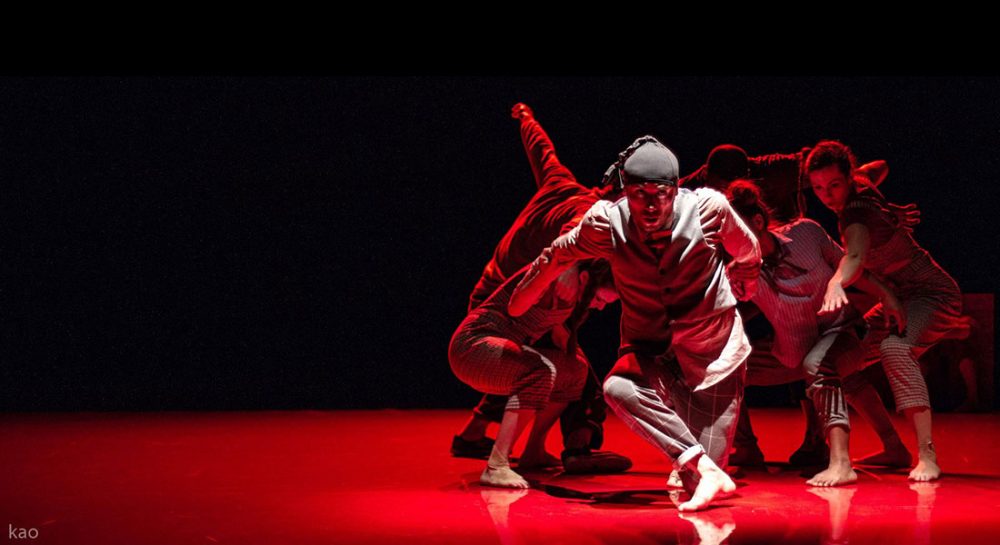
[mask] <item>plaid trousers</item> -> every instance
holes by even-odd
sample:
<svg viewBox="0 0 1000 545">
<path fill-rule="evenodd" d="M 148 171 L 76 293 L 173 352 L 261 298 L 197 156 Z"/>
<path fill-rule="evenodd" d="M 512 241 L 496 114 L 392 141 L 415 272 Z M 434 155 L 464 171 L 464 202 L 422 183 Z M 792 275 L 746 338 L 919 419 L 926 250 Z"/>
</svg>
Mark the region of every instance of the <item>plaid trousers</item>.
<svg viewBox="0 0 1000 545">
<path fill-rule="evenodd" d="M 913 408 L 931 407 L 927 387 L 918 364 L 919 357 L 936 343 L 948 339 L 960 339 L 968 336 L 970 329 L 970 319 L 962 314 L 962 303 L 961 294 L 954 280 L 929 258 L 916 260 L 902 273 L 894 273 L 904 278 L 900 286 L 894 286 L 897 295 L 904 307 L 907 319 L 906 329 L 902 332 L 891 331 L 885 326 L 884 309 L 881 303 L 872 308 L 865 317 L 870 329 L 864 340 L 865 354 L 869 361 L 881 358 L 882 364 L 895 398 L 897 411 Z"/>
<path fill-rule="evenodd" d="M 642 374 L 612 375 L 605 381 L 604 388 L 606 402 L 631 430 L 669 457 L 677 469 L 686 469 L 694 461 L 698 454 L 705 453 L 720 467 L 725 467 L 735 431 L 739 409 L 743 396 L 746 367 L 743 363 L 729 376 L 712 386 L 696 391 L 686 383 L 676 361 L 662 357 L 651 357 L 632 352 L 622 358 L 633 358 Z"/>
</svg>

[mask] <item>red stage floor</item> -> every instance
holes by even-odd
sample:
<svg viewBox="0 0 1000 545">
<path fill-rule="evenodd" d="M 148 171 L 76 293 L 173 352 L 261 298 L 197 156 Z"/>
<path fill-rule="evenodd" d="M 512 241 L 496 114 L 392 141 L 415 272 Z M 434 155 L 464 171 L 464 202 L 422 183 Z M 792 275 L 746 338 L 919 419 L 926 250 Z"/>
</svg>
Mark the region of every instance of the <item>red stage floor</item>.
<svg viewBox="0 0 1000 545">
<path fill-rule="evenodd" d="M 608 424 L 607 447 L 633 456 L 637 466 L 625 475 L 592 477 L 533 475 L 544 487 L 521 492 L 482 488 L 476 483 L 483 461 L 450 458 L 446 448 L 465 415 L 459 411 L 375 411 L 367 412 L 302 412 L 0 415 L 0 531 L 37 530 L 36 543 L 106 544 L 229 543 L 418 544 L 422 543 L 487 544 L 714 543 L 728 534 L 729 543 L 996 543 L 1000 538 L 1000 414 L 936 414 L 936 442 L 946 475 L 938 484 L 908 484 L 903 473 L 863 471 L 857 485 L 824 491 L 807 487 L 797 472 L 782 465 L 740 477 L 738 494 L 699 514 L 679 515 L 664 487 L 667 464 L 612 416 Z M 769 461 L 782 462 L 798 444 L 803 424 L 792 410 L 756 410 L 755 425 Z M 853 451 L 859 455 L 875 446 L 869 429 L 858 427 Z M 558 430 L 549 438 L 553 453 L 558 451 Z M 909 430 L 902 426 L 905 440 L 911 441 Z"/>
</svg>

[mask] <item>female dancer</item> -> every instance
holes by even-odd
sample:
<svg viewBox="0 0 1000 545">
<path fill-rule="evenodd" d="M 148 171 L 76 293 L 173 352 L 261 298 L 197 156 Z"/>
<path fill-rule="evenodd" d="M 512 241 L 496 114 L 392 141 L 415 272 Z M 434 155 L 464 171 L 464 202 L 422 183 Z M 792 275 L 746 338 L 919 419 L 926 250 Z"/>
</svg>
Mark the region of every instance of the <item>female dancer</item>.
<svg viewBox="0 0 1000 545">
<path fill-rule="evenodd" d="M 898 226 L 883 195 L 875 188 L 854 177 L 855 158 L 847 146 L 837 141 L 822 141 L 814 148 L 807 158 L 806 169 L 812 187 L 820 201 L 838 215 L 840 230 L 846 252 L 827 288 L 821 313 L 835 312 L 848 303 L 844 288 L 875 275 L 885 282 L 881 303 L 868 314 L 871 330 L 865 341 L 866 345 L 877 348 L 896 401 L 897 410 L 906 414 L 913 424 L 918 444 L 918 462 L 908 476 L 914 481 L 929 481 L 939 478 L 940 472 L 932 439 L 931 411 L 926 384 L 921 374 L 917 360 L 924 351 L 943 339 L 967 336 L 969 326 L 968 319 L 961 316 L 961 294 L 955 281 L 914 240 L 907 230 Z"/>
</svg>

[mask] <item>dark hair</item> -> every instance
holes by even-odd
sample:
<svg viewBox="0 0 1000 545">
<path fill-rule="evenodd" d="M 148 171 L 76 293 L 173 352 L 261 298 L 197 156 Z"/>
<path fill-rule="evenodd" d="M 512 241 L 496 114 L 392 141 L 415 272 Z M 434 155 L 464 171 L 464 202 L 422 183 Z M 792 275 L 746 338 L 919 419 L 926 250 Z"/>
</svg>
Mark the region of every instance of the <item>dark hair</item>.
<svg viewBox="0 0 1000 545">
<path fill-rule="evenodd" d="M 856 159 L 849 147 L 838 141 L 830 140 L 826 140 L 818 143 L 807 156 L 805 169 L 807 174 L 830 166 L 836 166 L 843 174 L 846 178 L 851 179 L 857 164 Z"/>
<path fill-rule="evenodd" d="M 645 135 L 637 139 L 623 151 L 619 153 L 617 161 L 612 164 L 606 171 L 602 180 L 602 185 L 611 185 L 620 189 L 624 184 L 624 180 L 622 176 L 622 169 L 625 162 L 639 148 L 645 144 L 652 143 L 663 145 L 658 139 L 650 135 Z M 614 183 L 616 179 L 618 183 Z"/>
<path fill-rule="evenodd" d="M 610 263 L 602 258 L 578 262 L 578 274 L 586 270 L 589 275 L 588 282 L 584 287 L 573 311 L 565 323 L 570 335 L 567 345 L 567 353 L 571 355 L 576 354 L 577 344 L 577 331 L 589 314 L 590 306 L 599 288 L 611 282 L 611 272 Z"/>
<path fill-rule="evenodd" d="M 727 193 L 727 197 L 733 209 L 743 218 L 746 223 L 750 223 L 752 219 L 755 215 L 759 214 L 763 217 L 765 229 L 769 224 L 770 211 L 761 196 L 760 190 L 752 181 L 744 179 L 739 179 L 734 181 L 728 186 Z"/>
<path fill-rule="evenodd" d="M 722 144 L 714 148 L 708 156 L 706 163 L 706 170 L 708 174 L 718 176 L 724 180 L 729 181 L 746 177 L 748 174 L 748 168 L 749 164 L 747 154 L 741 147 L 730 144 Z"/>
</svg>

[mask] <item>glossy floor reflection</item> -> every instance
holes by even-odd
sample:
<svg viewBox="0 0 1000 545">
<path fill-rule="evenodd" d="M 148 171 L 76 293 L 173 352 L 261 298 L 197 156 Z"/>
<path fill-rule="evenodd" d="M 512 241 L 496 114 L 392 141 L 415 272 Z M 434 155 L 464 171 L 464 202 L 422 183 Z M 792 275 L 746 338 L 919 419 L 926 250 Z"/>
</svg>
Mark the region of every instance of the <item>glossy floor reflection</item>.
<svg viewBox="0 0 1000 545">
<path fill-rule="evenodd" d="M 484 462 L 448 457 L 451 436 L 465 417 L 462 411 L 411 411 L 2 415 L 0 422 L 0 526 L 38 530 L 37 543 L 161 543 L 512 544 L 683 543 L 961 543 L 996 543 L 1000 527 L 1000 414 L 935 414 L 936 442 L 946 475 L 939 483 L 909 484 L 905 472 L 861 471 L 858 484 L 836 489 L 809 488 L 798 472 L 781 463 L 799 443 L 803 424 L 792 410 L 763 410 L 754 412 L 754 423 L 770 465 L 767 470 L 739 475 L 737 494 L 701 513 L 679 514 L 674 504 L 681 499 L 665 487 L 667 465 L 652 448 L 633 436 L 613 416 L 607 427 L 607 447 L 632 456 L 636 464 L 631 472 L 617 476 L 573 477 L 556 472 L 528 474 L 537 487 L 523 492 L 481 488 L 476 482 Z M 859 427 L 854 436 L 854 453 L 862 455 L 876 446 L 871 431 Z M 558 432 L 550 438 L 551 451 L 558 452 Z M 908 442 L 913 438 L 905 426 L 900 428 Z"/>
</svg>

